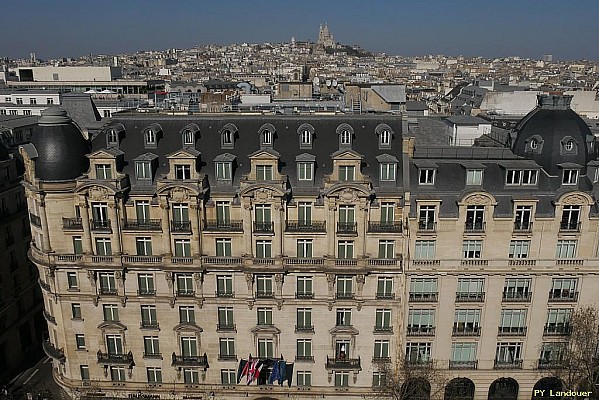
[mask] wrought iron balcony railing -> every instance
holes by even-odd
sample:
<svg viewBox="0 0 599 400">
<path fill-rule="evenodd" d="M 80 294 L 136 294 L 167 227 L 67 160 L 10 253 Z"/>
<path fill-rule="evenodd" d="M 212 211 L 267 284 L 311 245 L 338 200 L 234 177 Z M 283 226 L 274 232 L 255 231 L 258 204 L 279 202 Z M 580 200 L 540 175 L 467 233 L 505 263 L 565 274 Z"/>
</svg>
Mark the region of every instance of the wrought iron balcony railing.
<svg viewBox="0 0 599 400">
<path fill-rule="evenodd" d="M 125 220 L 123 223 L 123 229 L 126 230 L 155 231 L 161 231 L 161 219 L 137 219 L 135 220 Z"/>
<path fill-rule="evenodd" d="M 337 233 L 340 234 L 357 234 L 357 223 L 353 222 L 338 222 L 337 227 Z"/>
<path fill-rule="evenodd" d="M 307 232 L 311 233 L 316 232 L 326 232 L 326 221 L 314 221 L 290 220 L 286 222 L 286 232 Z"/>
<path fill-rule="evenodd" d="M 208 362 L 206 352 L 203 356 L 197 355 L 194 356 L 190 355 L 176 355 L 173 351 L 172 356 L 172 366 L 197 366 L 201 367 L 208 368 Z"/>
<path fill-rule="evenodd" d="M 401 233 L 403 229 L 402 222 L 395 222 L 368 222 L 368 232 L 379 233 Z"/>
<path fill-rule="evenodd" d="M 191 222 L 189 221 L 171 221 L 171 231 L 174 232 L 190 233 L 191 231 Z"/>
<path fill-rule="evenodd" d="M 206 220 L 204 224 L 204 231 L 227 232 L 243 232 L 243 220 Z"/>
<path fill-rule="evenodd" d="M 63 229 L 68 230 L 82 230 L 83 228 L 82 218 L 64 218 L 63 216 L 62 221 L 63 225 Z"/>
</svg>

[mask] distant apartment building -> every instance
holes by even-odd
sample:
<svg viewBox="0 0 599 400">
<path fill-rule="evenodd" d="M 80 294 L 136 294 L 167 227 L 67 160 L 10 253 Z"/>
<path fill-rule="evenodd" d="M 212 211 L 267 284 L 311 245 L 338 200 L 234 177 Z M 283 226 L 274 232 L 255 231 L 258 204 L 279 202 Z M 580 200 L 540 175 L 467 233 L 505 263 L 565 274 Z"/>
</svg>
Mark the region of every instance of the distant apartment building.
<svg viewBox="0 0 599 400">
<path fill-rule="evenodd" d="M 353 84 L 345 83 L 345 105 L 355 113 L 380 112 L 394 112 L 398 113 L 405 110 L 406 98 L 406 89 L 405 85 L 389 84 Z"/>
</svg>

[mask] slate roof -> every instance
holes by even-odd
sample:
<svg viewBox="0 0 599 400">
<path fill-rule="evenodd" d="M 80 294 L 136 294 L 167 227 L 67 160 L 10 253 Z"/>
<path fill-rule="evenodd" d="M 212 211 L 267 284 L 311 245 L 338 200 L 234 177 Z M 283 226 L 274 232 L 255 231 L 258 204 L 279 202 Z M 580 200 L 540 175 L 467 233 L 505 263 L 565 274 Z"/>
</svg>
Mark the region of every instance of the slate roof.
<svg viewBox="0 0 599 400">
<path fill-rule="evenodd" d="M 406 89 L 404 85 L 372 85 L 372 90 L 380 96 L 385 102 L 390 103 L 406 103 Z"/>
</svg>

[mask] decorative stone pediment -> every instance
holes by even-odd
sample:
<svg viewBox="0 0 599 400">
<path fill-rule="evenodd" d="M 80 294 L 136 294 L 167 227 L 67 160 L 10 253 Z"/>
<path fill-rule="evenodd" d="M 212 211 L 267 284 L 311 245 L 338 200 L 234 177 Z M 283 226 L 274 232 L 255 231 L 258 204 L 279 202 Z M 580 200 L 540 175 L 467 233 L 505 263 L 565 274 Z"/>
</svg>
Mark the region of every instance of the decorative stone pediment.
<svg viewBox="0 0 599 400">
<path fill-rule="evenodd" d="M 338 197 L 338 201 L 341 203 L 353 203 L 357 202 L 361 198 L 366 198 L 371 196 L 372 194 L 371 190 L 364 185 L 358 184 L 350 184 L 345 183 L 341 184 L 337 184 L 332 186 L 325 194 L 328 197 Z"/>
<path fill-rule="evenodd" d="M 194 323 L 180 323 L 173 327 L 173 331 L 177 332 L 184 331 L 190 332 L 190 331 L 194 332 L 199 333 L 203 332 L 203 329 L 201 327 Z"/>
<path fill-rule="evenodd" d="M 201 153 L 195 149 L 187 148 L 186 149 L 182 149 L 172 153 L 166 156 L 168 159 L 176 159 L 174 160 L 183 159 L 196 159 Z"/>
<path fill-rule="evenodd" d="M 329 330 L 330 334 L 333 335 L 339 336 L 340 335 L 351 335 L 351 336 L 360 334 L 359 333 L 359 332 L 355 327 L 351 326 L 336 326 Z"/>
<path fill-rule="evenodd" d="M 107 149 L 101 149 L 94 152 L 86 156 L 90 159 L 100 160 L 105 159 L 114 159 L 119 156 L 124 154 L 124 152 L 116 148 L 111 148 Z"/>
<path fill-rule="evenodd" d="M 170 192 L 170 196 L 172 201 L 178 203 L 188 202 L 189 201 L 191 197 L 189 191 L 184 188 L 178 187 L 177 188 L 173 188 Z"/>
<path fill-rule="evenodd" d="M 112 329 L 113 330 L 123 331 L 127 330 L 127 327 L 123 324 L 119 322 L 113 321 L 106 321 L 101 323 L 96 327 L 99 329 L 104 330 L 108 330 Z"/>
<path fill-rule="evenodd" d="M 459 204 L 462 205 L 483 205 L 488 206 L 498 204 L 494 197 L 487 193 L 483 192 L 477 192 L 464 196 Z"/>
<path fill-rule="evenodd" d="M 255 334 L 268 334 L 277 335 L 281 333 L 280 329 L 273 325 L 257 325 L 251 329 L 251 332 Z"/>
<path fill-rule="evenodd" d="M 570 192 L 561 196 L 558 200 L 556 204 L 561 205 L 590 205 L 594 202 L 591 196 L 585 193 L 581 192 Z"/>
<path fill-rule="evenodd" d="M 335 160 L 362 160 L 363 156 L 359 153 L 353 150 L 349 149 L 341 149 L 331 154 L 331 158 Z"/>
<path fill-rule="evenodd" d="M 88 189 L 87 194 L 89 199 L 93 201 L 104 201 L 109 199 L 110 195 L 107 189 L 103 187 L 97 186 L 93 186 Z"/>
</svg>

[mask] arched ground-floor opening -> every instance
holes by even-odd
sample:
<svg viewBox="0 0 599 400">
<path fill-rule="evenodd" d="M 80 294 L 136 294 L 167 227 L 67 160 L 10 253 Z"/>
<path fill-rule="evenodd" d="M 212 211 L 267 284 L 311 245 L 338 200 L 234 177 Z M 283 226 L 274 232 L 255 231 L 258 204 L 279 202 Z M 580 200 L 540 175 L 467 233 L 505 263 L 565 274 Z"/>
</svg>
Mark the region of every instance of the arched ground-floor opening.
<svg viewBox="0 0 599 400">
<path fill-rule="evenodd" d="M 516 380 L 512 378 L 498 378 L 490 385 L 488 395 L 488 400 L 517 400 L 519 388 L 519 386 Z"/>
<path fill-rule="evenodd" d="M 402 390 L 405 395 L 404 397 L 413 400 L 430 400 L 431 390 L 431 385 L 426 379 L 422 378 L 413 378 L 405 382 L 402 386 Z"/>
<path fill-rule="evenodd" d="M 563 389 L 563 385 L 559 378 L 555 377 L 546 377 L 539 380 L 535 385 L 533 389 L 532 400 L 550 398 L 552 398 L 556 396 L 551 394 L 551 391 L 555 392 Z"/>
<path fill-rule="evenodd" d="M 473 400 L 474 396 L 475 386 L 471 379 L 465 378 L 455 378 L 450 381 L 445 387 L 444 400 Z"/>
</svg>

